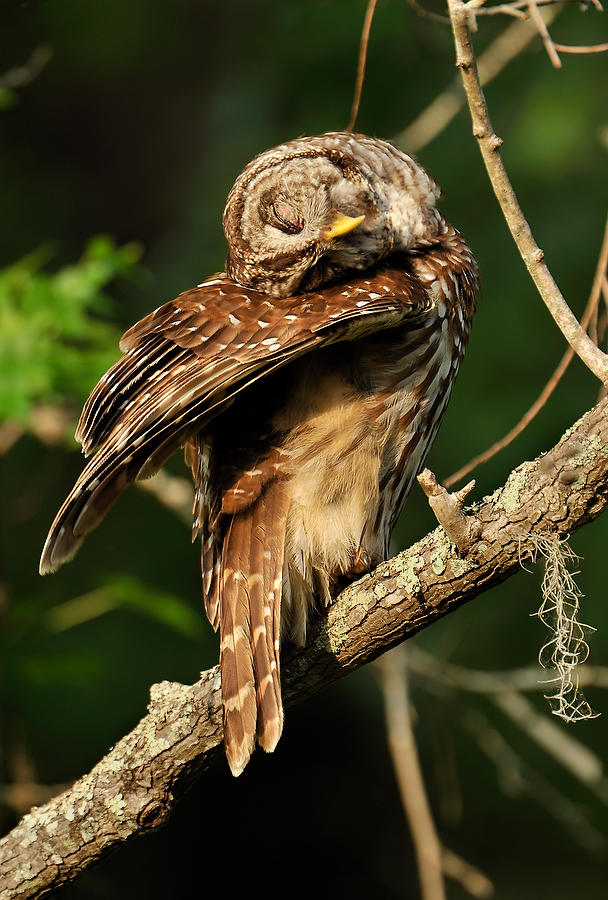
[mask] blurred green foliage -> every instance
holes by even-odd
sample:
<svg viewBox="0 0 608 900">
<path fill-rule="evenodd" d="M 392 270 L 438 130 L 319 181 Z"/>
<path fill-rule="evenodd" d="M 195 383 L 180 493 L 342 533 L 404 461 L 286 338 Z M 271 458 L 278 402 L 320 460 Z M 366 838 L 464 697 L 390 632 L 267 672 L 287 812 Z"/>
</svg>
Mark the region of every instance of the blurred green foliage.
<svg viewBox="0 0 608 900">
<path fill-rule="evenodd" d="M 107 317 L 111 311 L 111 302 L 100 290 L 119 275 L 131 274 L 142 250 L 134 243 L 118 249 L 109 237 L 99 236 L 88 242 L 81 260 L 54 273 L 42 270 L 50 254 L 44 249 L 38 250 L 0 271 L 0 418 L 26 422 L 34 403 L 84 400 L 99 376 L 115 360 L 115 348 L 119 335 L 116 327 Z"/>
<path fill-rule="evenodd" d="M 18 95 L 13 91 L 7 88 L 0 87 L 0 111 L 9 110 L 18 100 Z"/>
<path fill-rule="evenodd" d="M 0 497 L 0 782 L 24 781 L 24 770 L 40 785 L 68 782 L 93 765 L 144 713 L 150 684 L 165 678 L 191 682 L 218 658 L 216 639 L 202 618 L 198 553 L 183 522 L 143 491 L 129 490 L 71 564 L 50 578 L 39 579 L 36 563 L 49 523 L 83 465 L 75 444 L 66 436 L 50 443 L 30 424 L 40 403 L 73 421 L 91 385 L 117 357 L 117 335 L 140 316 L 223 266 L 221 211 L 230 184 L 252 155 L 286 138 L 345 127 L 350 107 L 365 0 L 229 0 L 222 4 L 189 0 L 112 0 L 92 5 L 73 0 L 9 0 L 2 7 L 0 71 L 18 72 L 18 87 L 0 87 L 0 229 Z M 289 714 L 281 743 L 272 758 L 258 753 L 242 777 L 233 781 L 221 764 L 179 806 L 167 830 L 128 847 L 60 893 L 65 898 L 185 897 L 224 892 L 227 870 L 236 891 L 251 889 L 263 851 L 280 889 L 294 895 L 417 898 L 412 852 L 385 744 L 382 705 L 372 670 L 355 674 Z M 439 689 L 412 678 L 418 739 L 431 799 L 445 843 L 492 877 L 500 900 L 604 896 L 605 858 L 589 855 L 585 828 L 608 834 L 608 813 L 601 793 L 572 779 L 485 698 Z M 443 210 L 466 236 L 481 262 L 483 291 L 469 350 L 429 464 L 441 479 L 504 434 L 532 403 L 563 352 L 563 342 L 537 297 L 499 214 L 464 112 L 418 156 L 444 187 Z M 568 302 L 580 314 L 591 283 L 606 213 L 606 55 L 565 57 L 562 71 L 551 68 L 538 38 L 486 88 L 492 119 L 524 211 Z M 404 2 L 383 0 L 374 19 L 358 129 L 387 138 L 398 134 L 454 77 L 450 28 L 416 15 Z M 542 625 L 528 617 L 539 605 L 539 578 L 523 573 L 415 638 L 429 652 L 471 668 L 505 669 L 532 664 L 545 637 Z M 594 381 L 576 361 L 544 411 L 515 443 L 476 472 L 478 497 L 500 484 L 514 465 L 545 450 L 598 396 Z M 608 660 L 608 608 L 605 602 L 606 521 L 599 520 L 572 539 L 582 560 L 583 619 L 599 629 L 591 642 L 591 661 Z M 605 40 L 606 18 L 571 4 L 553 26 L 554 37 L 576 45 Z M 414 489 L 394 537 L 395 551 L 435 526 L 426 500 Z M 602 757 L 608 742 L 607 715 L 566 731 Z M 482 51 L 506 24 L 497 16 L 480 20 L 475 45 Z M 508 759 L 481 746 L 494 728 L 513 753 Z M 8 829 L 18 815 L 0 786 L 0 820 Z M 29 79 L 21 70 L 41 46 L 44 66 Z M 606 694 L 590 689 L 591 705 L 606 712 Z M 539 695 L 532 699 L 537 712 L 549 713 Z M 183 462 L 175 459 L 170 471 L 184 476 Z M 260 849 L 262 831 L 276 850 Z M 144 246 L 145 279 L 136 262 Z M 452 883 L 449 897 L 466 896 Z"/>
<path fill-rule="evenodd" d="M 173 629 L 188 638 L 199 636 L 203 627 L 202 618 L 179 598 L 166 592 L 157 591 L 154 586 L 142 584 L 139 580 L 125 576 L 117 575 L 106 581 L 104 586 L 85 595 L 68 600 L 52 607 L 47 616 L 48 627 L 53 631 L 61 631 L 75 627 L 121 607 L 132 610 L 138 614 L 155 620 L 163 626 Z"/>
</svg>

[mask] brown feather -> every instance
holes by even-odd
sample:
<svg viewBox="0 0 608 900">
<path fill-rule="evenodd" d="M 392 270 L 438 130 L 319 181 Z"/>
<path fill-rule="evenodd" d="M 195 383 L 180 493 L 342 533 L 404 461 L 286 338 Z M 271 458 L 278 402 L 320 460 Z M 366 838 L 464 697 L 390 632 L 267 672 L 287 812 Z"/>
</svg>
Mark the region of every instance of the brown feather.
<svg viewBox="0 0 608 900">
<path fill-rule="evenodd" d="M 215 631 L 219 626 L 219 616 L 222 538 L 218 522 L 221 504 L 221 497 L 211 478 L 212 436 L 208 433 L 193 435 L 186 443 L 184 449 L 185 462 L 191 468 L 194 487 L 192 542 L 201 533 L 201 569 L 204 607 L 209 621 Z"/>
<path fill-rule="evenodd" d="M 285 532 L 289 503 L 288 487 L 285 481 L 277 480 L 268 485 L 256 505 L 255 517 L 263 552 L 262 567 L 263 576 L 261 597 L 254 603 L 252 596 L 250 602 L 254 661 L 258 710 L 257 736 L 260 746 L 267 752 L 273 751 L 281 735 L 283 724 L 283 712 L 280 681 L 280 629 L 283 563 L 285 544 Z"/>
<path fill-rule="evenodd" d="M 463 239 L 436 210 L 437 186 L 414 160 L 382 141 L 340 132 L 296 141 L 257 157 L 238 180 L 229 197 L 224 220 L 229 244 L 228 269 L 234 280 L 220 273 L 162 306 L 127 331 L 120 344 L 125 355 L 102 378 L 83 409 L 76 434 L 86 455 L 96 450 L 53 523 L 40 561 L 43 573 L 68 560 L 130 482 L 153 473 L 182 445 L 195 483 L 192 536 L 200 535 L 205 610 L 214 629 L 219 627 L 226 752 L 234 775 L 242 772 L 257 740 L 264 749 L 273 750 L 280 736 L 283 718 L 280 687 L 279 638 L 305 644 L 308 611 L 315 602 L 329 603 L 342 584 L 386 556 L 392 527 L 441 422 L 468 337 L 478 288 L 477 264 Z M 335 211 L 332 195 L 358 214 L 358 228 L 327 247 L 325 227 Z M 283 235 L 273 219 L 272 195 L 289 190 L 302 231 Z"/>
<path fill-rule="evenodd" d="M 234 518 L 229 525 L 225 540 L 222 561 L 220 623 L 220 655 L 221 685 L 224 719 L 224 741 L 226 754 L 232 773 L 236 776 L 242 772 L 254 748 L 257 714 L 251 635 L 249 592 L 255 585 L 258 576 L 251 568 L 252 536 L 249 515 Z"/>
<path fill-rule="evenodd" d="M 222 556 L 222 582 L 220 622 L 220 661 L 224 715 L 224 738 L 228 760 L 233 774 L 238 775 L 246 764 L 253 749 L 256 733 L 260 744 L 266 751 L 273 751 L 280 737 L 283 723 L 279 662 L 279 634 L 283 557 L 289 496 L 284 482 L 277 480 L 268 485 L 255 504 L 231 519 L 224 542 Z"/>
<path fill-rule="evenodd" d="M 86 453 L 101 445 L 82 473 L 51 526 L 39 565 L 42 574 L 53 571 L 75 555 L 85 535 L 94 529 L 126 487 L 136 479 L 150 477 L 196 431 L 203 430 L 207 422 L 222 412 L 242 390 L 292 360 L 321 346 L 358 339 L 367 333 L 395 327 L 408 317 L 417 316 L 428 304 L 428 297 L 411 273 L 384 266 L 375 275 L 358 276 L 323 291 L 302 294 L 284 301 L 271 302 L 262 294 L 233 284 L 224 276 L 211 280 L 165 305 L 127 332 L 122 344 L 128 353 L 112 367 L 95 388 L 82 413 L 77 433 Z M 200 318 L 202 295 L 207 315 L 215 320 L 210 333 L 220 333 L 235 308 L 243 319 L 238 344 L 251 340 L 237 352 L 233 346 L 200 339 L 195 349 L 185 349 L 174 343 L 187 335 L 187 347 L 192 348 L 196 325 L 179 329 L 176 323 Z M 379 277 L 387 290 L 372 292 L 373 277 Z M 206 347 L 206 359 L 198 354 Z"/>
</svg>

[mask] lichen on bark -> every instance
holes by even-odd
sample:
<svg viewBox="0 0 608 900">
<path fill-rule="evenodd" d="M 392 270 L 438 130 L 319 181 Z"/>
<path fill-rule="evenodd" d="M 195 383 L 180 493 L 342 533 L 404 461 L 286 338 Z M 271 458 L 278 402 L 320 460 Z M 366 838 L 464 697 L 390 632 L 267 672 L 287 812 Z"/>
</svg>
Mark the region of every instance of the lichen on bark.
<svg viewBox="0 0 608 900">
<path fill-rule="evenodd" d="M 600 514 L 608 500 L 608 402 L 606 398 L 568 430 L 552 450 L 513 471 L 505 486 L 464 511 L 481 525 L 477 538 L 466 555 L 461 555 L 440 527 L 342 592 L 328 611 L 313 622 L 304 651 L 288 650 L 283 657 L 283 683 L 286 705 L 292 705 L 376 657 L 517 571 L 522 560 L 532 558 L 540 534 L 563 537 Z M 0 843 L 0 900 L 41 897 L 67 882 L 111 850 L 136 835 L 164 825 L 180 793 L 221 755 L 222 725 L 219 671 L 217 666 L 203 673 L 199 682 L 191 686 L 165 682 L 152 686 L 148 714 L 89 773 L 43 807 L 33 809 Z M 575 472 L 575 480 L 563 477 L 563 472 Z"/>
</svg>

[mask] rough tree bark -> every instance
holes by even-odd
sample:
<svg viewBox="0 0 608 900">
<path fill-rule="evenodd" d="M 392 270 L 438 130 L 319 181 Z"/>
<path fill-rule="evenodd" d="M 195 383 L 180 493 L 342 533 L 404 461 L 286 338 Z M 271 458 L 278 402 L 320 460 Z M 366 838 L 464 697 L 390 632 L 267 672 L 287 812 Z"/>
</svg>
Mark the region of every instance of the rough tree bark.
<svg viewBox="0 0 608 900">
<path fill-rule="evenodd" d="M 440 527 L 345 590 L 323 618 L 314 623 L 306 650 L 283 657 L 284 693 L 288 706 L 309 696 L 327 684 L 366 663 L 519 570 L 523 561 L 534 554 L 532 535 L 551 534 L 563 537 L 598 516 L 608 501 L 608 402 L 606 398 L 571 427 L 552 450 L 514 470 L 503 487 L 465 511 L 475 522 L 475 538 L 466 555 L 461 555 Z M 94 769 L 61 795 L 29 813 L 0 843 L 0 900 L 41 897 L 69 881 L 113 849 L 134 836 L 165 824 L 177 798 L 219 756 L 223 730 L 218 667 L 206 671 L 193 687 L 167 682 L 152 686 L 149 711 L 133 731 L 122 739 Z"/>
</svg>

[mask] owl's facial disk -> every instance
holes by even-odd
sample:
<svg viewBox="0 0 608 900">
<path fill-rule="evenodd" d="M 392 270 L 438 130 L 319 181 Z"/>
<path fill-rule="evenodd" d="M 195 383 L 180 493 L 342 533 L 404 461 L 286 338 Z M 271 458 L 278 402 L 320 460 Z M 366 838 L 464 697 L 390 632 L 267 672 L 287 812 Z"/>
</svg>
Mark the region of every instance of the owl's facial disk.
<svg viewBox="0 0 608 900">
<path fill-rule="evenodd" d="M 243 172 L 230 192 L 224 213 L 224 228 L 229 247 L 226 265 L 228 275 L 240 283 L 279 298 L 286 297 L 298 291 L 319 287 L 348 271 L 368 268 L 396 249 L 402 249 L 404 230 L 411 246 L 409 211 L 400 212 L 404 191 L 399 176 L 400 156 L 419 169 L 409 158 L 386 143 L 367 138 L 338 133 L 293 141 L 259 156 Z M 383 155 L 375 158 L 379 147 Z"/>
<path fill-rule="evenodd" d="M 233 231 L 227 233 L 229 239 L 228 274 L 240 282 L 276 297 L 284 297 L 294 293 L 308 276 L 307 287 L 318 264 L 322 259 L 324 272 L 329 259 L 335 259 L 339 270 L 356 267 L 360 243 L 357 232 L 362 231 L 365 244 L 365 227 L 378 218 L 371 189 L 360 177 L 355 183 L 345 178 L 339 168 L 326 158 L 298 158 L 287 161 L 283 166 L 265 169 L 239 198 L 235 216 L 229 199 L 225 216 L 234 224 Z M 345 255 L 353 258 L 346 262 Z"/>
</svg>

